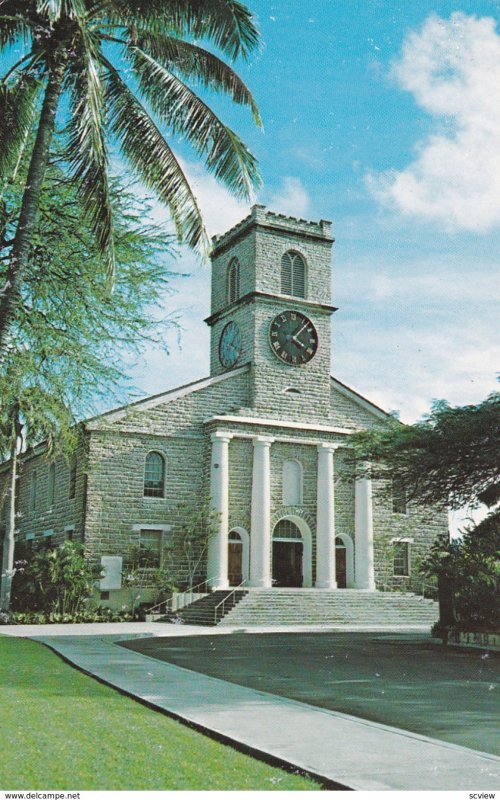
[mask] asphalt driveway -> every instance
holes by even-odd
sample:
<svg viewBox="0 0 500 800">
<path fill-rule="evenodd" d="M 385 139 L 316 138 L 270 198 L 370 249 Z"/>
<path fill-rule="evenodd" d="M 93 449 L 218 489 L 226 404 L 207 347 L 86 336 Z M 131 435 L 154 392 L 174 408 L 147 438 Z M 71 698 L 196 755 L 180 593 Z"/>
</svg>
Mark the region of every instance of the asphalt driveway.
<svg viewBox="0 0 500 800">
<path fill-rule="evenodd" d="M 368 719 L 485 752 L 500 755 L 498 724 L 500 717 L 500 657 L 482 651 L 443 647 L 440 643 L 420 635 L 357 633 L 273 633 L 256 634 L 242 633 L 145 639 L 123 642 L 122 646 L 160 660 L 234 683 Z"/>
</svg>

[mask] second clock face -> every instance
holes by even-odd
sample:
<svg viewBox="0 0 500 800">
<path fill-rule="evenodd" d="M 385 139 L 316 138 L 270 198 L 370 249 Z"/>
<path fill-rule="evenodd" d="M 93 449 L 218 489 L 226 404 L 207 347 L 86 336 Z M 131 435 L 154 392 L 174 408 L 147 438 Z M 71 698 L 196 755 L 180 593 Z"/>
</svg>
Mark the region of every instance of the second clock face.
<svg viewBox="0 0 500 800">
<path fill-rule="evenodd" d="M 234 321 L 230 321 L 224 328 L 221 335 L 219 343 L 219 358 L 222 365 L 226 368 L 232 368 L 236 363 L 241 353 L 242 345 L 241 335 L 239 327 Z"/>
<path fill-rule="evenodd" d="M 269 336 L 271 348 L 277 357 L 286 364 L 295 365 L 304 364 L 311 360 L 317 351 L 318 343 L 318 337 L 317 332 L 311 320 L 298 311 L 286 310 L 277 315 L 272 321 L 269 330 Z"/>
</svg>

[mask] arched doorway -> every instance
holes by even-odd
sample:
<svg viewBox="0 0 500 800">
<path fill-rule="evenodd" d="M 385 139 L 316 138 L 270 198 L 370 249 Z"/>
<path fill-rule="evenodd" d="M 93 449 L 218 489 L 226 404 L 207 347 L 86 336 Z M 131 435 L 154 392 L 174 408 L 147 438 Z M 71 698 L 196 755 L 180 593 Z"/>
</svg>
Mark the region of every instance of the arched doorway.
<svg viewBox="0 0 500 800">
<path fill-rule="evenodd" d="M 237 531 L 233 530 L 229 533 L 228 544 L 228 580 L 230 586 L 239 586 L 243 580 L 243 544 L 241 536 Z"/>
<path fill-rule="evenodd" d="M 340 537 L 336 537 L 335 542 L 336 575 L 337 588 L 346 588 L 347 584 L 347 557 L 345 544 Z"/>
<path fill-rule="evenodd" d="M 338 589 L 346 588 L 354 587 L 354 547 L 352 539 L 349 535 L 340 533 L 335 538 L 336 579 Z"/>
<path fill-rule="evenodd" d="M 282 519 L 276 525 L 273 532 L 272 571 L 273 586 L 280 587 L 303 587 L 303 568 L 304 546 L 300 529 L 292 519 Z"/>
</svg>

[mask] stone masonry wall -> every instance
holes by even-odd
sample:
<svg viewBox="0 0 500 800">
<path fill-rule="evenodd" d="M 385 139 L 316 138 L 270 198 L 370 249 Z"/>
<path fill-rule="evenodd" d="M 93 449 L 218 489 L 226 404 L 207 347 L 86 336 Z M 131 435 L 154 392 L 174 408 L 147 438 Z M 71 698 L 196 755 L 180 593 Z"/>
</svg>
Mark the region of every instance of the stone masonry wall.
<svg viewBox="0 0 500 800">
<path fill-rule="evenodd" d="M 87 478 L 86 474 L 87 460 L 86 448 L 83 443 L 77 450 L 75 455 L 77 467 L 75 493 L 74 498 L 70 498 L 70 474 L 72 461 L 60 456 L 53 461 L 44 454 L 25 457 L 20 465 L 19 472 L 19 488 L 16 525 L 17 532 L 16 539 L 21 549 L 26 546 L 26 542 L 33 542 L 27 546 L 36 548 L 44 544 L 49 536 L 52 544 L 56 546 L 68 538 L 81 541 L 83 537 Z M 55 480 L 54 503 L 49 503 L 49 472 L 51 463 L 55 464 Z M 34 506 L 32 500 L 32 476 L 36 471 L 36 498 Z"/>
</svg>

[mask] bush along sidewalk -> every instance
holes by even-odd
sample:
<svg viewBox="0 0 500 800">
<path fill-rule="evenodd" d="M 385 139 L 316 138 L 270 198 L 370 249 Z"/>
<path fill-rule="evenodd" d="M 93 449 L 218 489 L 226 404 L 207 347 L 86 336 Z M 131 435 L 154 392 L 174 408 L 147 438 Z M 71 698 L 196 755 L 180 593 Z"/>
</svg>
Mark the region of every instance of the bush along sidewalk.
<svg viewBox="0 0 500 800">
<path fill-rule="evenodd" d="M 115 610 L 91 604 L 96 582 L 100 576 L 100 568 L 94 566 L 85 559 L 83 544 L 67 541 L 56 548 L 38 551 L 25 559 L 16 561 L 12 590 L 12 605 L 10 611 L 0 610 L 0 624 L 26 624 L 102 622 L 130 621 L 139 618 L 137 614 L 132 614 L 127 609 Z"/>
</svg>

